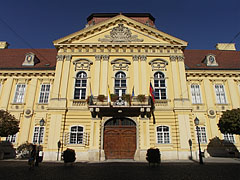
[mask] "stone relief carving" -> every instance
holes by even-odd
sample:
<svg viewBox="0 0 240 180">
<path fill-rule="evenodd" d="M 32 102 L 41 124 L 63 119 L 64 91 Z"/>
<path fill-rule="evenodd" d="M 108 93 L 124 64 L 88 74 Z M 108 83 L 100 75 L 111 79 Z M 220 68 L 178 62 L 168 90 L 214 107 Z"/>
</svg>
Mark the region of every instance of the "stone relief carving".
<svg viewBox="0 0 240 180">
<path fill-rule="evenodd" d="M 168 62 L 162 59 L 155 59 L 151 61 L 150 60 L 149 65 L 151 65 L 152 69 L 152 71 L 159 70 L 165 68 L 168 64 Z"/>
<path fill-rule="evenodd" d="M 118 26 L 113 28 L 111 32 L 110 31 L 110 35 L 105 35 L 105 38 L 99 38 L 99 41 L 104 42 L 143 42 L 143 39 L 138 39 L 137 35 L 132 35 L 132 34 L 129 28 L 123 26 L 125 25 L 122 24 L 118 24 Z"/>
<path fill-rule="evenodd" d="M 113 66 L 113 71 L 118 70 L 124 70 L 128 71 L 129 65 L 131 64 L 130 61 L 123 59 L 115 59 L 117 60 L 113 60 L 111 63 Z"/>
<path fill-rule="evenodd" d="M 66 60 L 67 61 L 71 61 L 72 56 L 71 55 L 67 55 L 65 56 Z"/>
<path fill-rule="evenodd" d="M 89 72 L 90 68 L 90 67 L 93 63 L 93 62 L 87 59 L 77 59 L 79 60 L 75 60 L 73 63 L 75 66 L 75 71 L 78 70 L 88 70 Z"/>
</svg>

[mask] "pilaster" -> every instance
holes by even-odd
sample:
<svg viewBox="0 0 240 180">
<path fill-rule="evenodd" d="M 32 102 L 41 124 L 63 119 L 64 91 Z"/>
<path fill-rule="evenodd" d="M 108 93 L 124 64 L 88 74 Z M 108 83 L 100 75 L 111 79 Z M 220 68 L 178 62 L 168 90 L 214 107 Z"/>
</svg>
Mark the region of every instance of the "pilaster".
<svg viewBox="0 0 240 180">
<path fill-rule="evenodd" d="M 141 67 L 141 94 L 145 94 L 146 95 L 148 94 L 147 87 L 148 87 L 147 78 L 146 73 L 147 75 L 146 71 L 146 67 L 147 69 L 146 64 L 147 56 L 145 55 L 141 55 L 139 56 Z"/>
<path fill-rule="evenodd" d="M 103 55 L 102 57 L 102 61 L 101 76 L 101 85 L 100 94 L 107 95 L 107 91 L 108 75 L 108 66 L 109 56 L 107 55 Z"/>
<path fill-rule="evenodd" d="M 240 106 L 239 101 L 238 88 L 237 90 L 236 85 L 233 79 L 227 79 L 228 85 L 229 92 L 230 91 L 232 91 L 228 94 L 230 94 L 230 97 L 233 110 L 234 109 L 238 108 Z"/>
<path fill-rule="evenodd" d="M 134 80 L 133 85 L 134 83 L 134 90 L 135 96 L 139 95 L 139 56 L 137 55 L 135 55 L 132 57 L 133 61 L 133 68 L 134 72 L 133 70 L 134 75 L 133 76 Z"/>
<path fill-rule="evenodd" d="M 95 63 L 94 78 L 94 82 L 90 85 L 92 85 L 93 95 L 97 96 L 98 94 L 99 96 L 100 82 L 100 78 L 101 62 L 101 55 L 95 55 Z"/>
<path fill-rule="evenodd" d="M 2 90 L 1 94 L 2 93 L 1 99 L 0 103 L 1 101 L 1 106 L 0 104 L 1 109 L 6 110 L 7 110 L 10 98 L 11 92 L 12 90 L 16 90 L 15 89 L 13 86 L 13 79 L 12 77 L 8 77 L 4 83 L 4 86 L 2 86 Z"/>
</svg>

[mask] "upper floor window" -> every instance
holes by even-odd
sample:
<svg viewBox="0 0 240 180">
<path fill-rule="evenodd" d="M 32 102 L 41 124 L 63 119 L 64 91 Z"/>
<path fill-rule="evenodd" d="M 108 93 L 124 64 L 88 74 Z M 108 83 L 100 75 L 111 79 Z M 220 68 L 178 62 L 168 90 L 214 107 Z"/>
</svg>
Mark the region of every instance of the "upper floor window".
<svg viewBox="0 0 240 180">
<path fill-rule="evenodd" d="M 14 97 L 14 101 L 12 102 L 17 103 L 23 103 L 24 101 L 24 96 L 26 85 L 24 84 L 17 84 L 16 87 L 15 96 Z"/>
<path fill-rule="evenodd" d="M 117 72 L 115 76 L 115 94 L 116 94 L 121 97 L 123 94 L 126 94 L 126 74 L 123 72 Z"/>
<path fill-rule="evenodd" d="M 232 134 L 226 133 L 228 134 L 224 134 L 224 140 L 227 141 L 232 142 L 230 143 L 235 143 L 234 137 L 233 134 Z"/>
<path fill-rule="evenodd" d="M 77 73 L 75 81 L 74 99 L 84 99 L 86 98 L 86 94 L 87 80 L 87 74 L 85 72 L 81 71 Z"/>
<path fill-rule="evenodd" d="M 35 126 L 34 130 L 33 139 L 33 143 L 38 143 L 39 144 L 43 142 L 44 128 L 45 127 L 39 126 Z"/>
<path fill-rule="evenodd" d="M 167 126 L 158 126 L 157 129 L 157 143 L 160 144 L 166 144 L 170 143 L 170 134 L 169 127 Z"/>
<path fill-rule="evenodd" d="M 39 99 L 39 103 L 48 103 L 50 91 L 50 84 L 42 84 L 41 86 Z"/>
<path fill-rule="evenodd" d="M 154 75 L 154 83 L 155 99 L 167 99 L 166 92 L 166 88 L 165 75 L 161 72 L 156 72 Z"/>
<path fill-rule="evenodd" d="M 70 144 L 83 144 L 83 127 L 81 126 L 73 126 L 72 128 L 71 126 L 70 135 Z"/>
<path fill-rule="evenodd" d="M 6 138 L 6 141 L 8 141 L 12 143 L 15 143 L 16 141 L 16 134 L 12 135 L 8 135 Z"/>
<path fill-rule="evenodd" d="M 225 94 L 224 87 L 222 84 L 217 84 L 215 85 L 216 99 L 218 104 L 226 104 L 227 103 Z"/>
<path fill-rule="evenodd" d="M 199 136 L 199 142 L 202 143 L 207 143 L 206 128 L 203 126 L 198 126 L 197 129 L 198 127 L 197 136 Z"/>
<path fill-rule="evenodd" d="M 201 104 L 202 103 L 201 100 L 200 86 L 197 84 L 192 84 L 191 87 L 192 101 L 193 104 Z"/>
</svg>

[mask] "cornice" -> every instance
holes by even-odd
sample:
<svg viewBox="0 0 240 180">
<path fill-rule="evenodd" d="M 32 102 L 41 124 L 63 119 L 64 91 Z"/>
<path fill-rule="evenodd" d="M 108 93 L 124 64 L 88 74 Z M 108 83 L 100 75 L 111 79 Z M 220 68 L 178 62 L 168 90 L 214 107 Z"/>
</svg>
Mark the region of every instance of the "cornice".
<svg viewBox="0 0 240 180">
<path fill-rule="evenodd" d="M 36 71 L 38 72 L 30 71 L 21 71 L 23 72 L 15 71 L 2 71 L 1 73 L 0 71 L 0 76 L 16 76 L 20 77 L 18 76 L 32 77 L 32 76 L 36 77 L 40 76 L 38 77 L 47 76 L 54 77 L 55 73 L 55 71 Z"/>
<path fill-rule="evenodd" d="M 186 74 L 187 78 L 194 77 L 209 77 L 213 78 L 213 77 L 217 78 L 222 77 L 222 78 L 229 77 L 239 78 L 240 76 L 240 72 L 233 71 L 231 72 L 227 71 L 229 72 L 218 71 L 216 72 L 203 70 L 201 71 L 195 72 L 197 71 L 192 72 L 186 71 Z"/>
</svg>

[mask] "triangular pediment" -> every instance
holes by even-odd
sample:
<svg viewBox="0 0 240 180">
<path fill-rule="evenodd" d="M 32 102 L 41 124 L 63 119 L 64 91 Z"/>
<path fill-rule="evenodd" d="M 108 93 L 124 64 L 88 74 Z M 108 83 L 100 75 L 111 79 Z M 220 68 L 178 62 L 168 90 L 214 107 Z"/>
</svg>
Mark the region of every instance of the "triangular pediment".
<svg viewBox="0 0 240 180">
<path fill-rule="evenodd" d="M 148 26 L 136 21 L 122 15 L 118 15 L 108 20 L 102 22 L 95 25 L 90 26 L 84 29 L 57 40 L 53 42 L 55 46 L 68 45 L 91 44 L 110 44 L 108 43 L 115 44 L 147 44 L 170 45 L 176 45 L 185 47 L 187 46 L 187 42 L 160 31 L 155 28 Z"/>
</svg>

